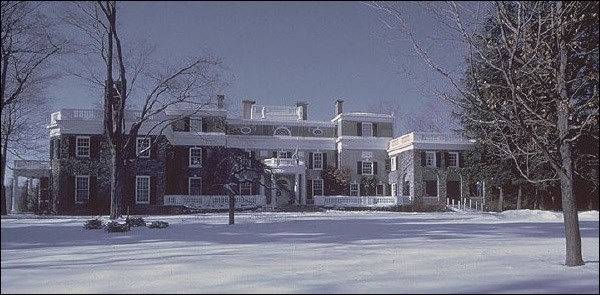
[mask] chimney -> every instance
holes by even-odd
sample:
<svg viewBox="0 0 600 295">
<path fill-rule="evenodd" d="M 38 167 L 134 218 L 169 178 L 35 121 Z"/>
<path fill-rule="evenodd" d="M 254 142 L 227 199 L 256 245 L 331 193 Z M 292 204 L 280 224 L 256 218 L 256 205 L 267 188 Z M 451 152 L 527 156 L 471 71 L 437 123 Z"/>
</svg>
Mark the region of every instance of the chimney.
<svg viewBox="0 0 600 295">
<path fill-rule="evenodd" d="M 296 103 L 296 107 L 300 107 L 302 111 L 302 113 L 300 114 L 298 114 L 298 120 L 307 120 L 307 102 L 303 101 L 297 101 Z"/>
<path fill-rule="evenodd" d="M 336 116 L 342 113 L 343 111 L 343 103 L 344 101 L 340 99 L 337 99 L 335 103 L 335 114 Z"/>
<path fill-rule="evenodd" d="M 225 96 L 221 94 L 220 94 L 218 95 L 217 96 L 217 109 L 221 110 L 222 109 L 224 108 L 224 102 Z"/>
<path fill-rule="evenodd" d="M 252 100 L 243 100 L 243 118 L 246 119 L 251 119 L 252 107 L 256 102 Z"/>
</svg>

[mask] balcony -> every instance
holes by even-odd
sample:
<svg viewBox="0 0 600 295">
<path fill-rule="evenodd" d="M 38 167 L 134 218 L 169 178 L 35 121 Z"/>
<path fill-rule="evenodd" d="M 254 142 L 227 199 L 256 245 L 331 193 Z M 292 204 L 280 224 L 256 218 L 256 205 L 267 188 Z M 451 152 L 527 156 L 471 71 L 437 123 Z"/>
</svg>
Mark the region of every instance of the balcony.
<svg viewBox="0 0 600 295">
<path fill-rule="evenodd" d="M 469 145 L 475 142 L 474 141 L 457 134 L 451 133 L 440 133 L 418 132 L 413 132 L 394 139 L 389 142 L 388 151 L 399 149 L 412 145 L 419 144 L 450 144 Z"/>
<path fill-rule="evenodd" d="M 102 121 L 104 118 L 104 114 L 103 110 L 95 109 L 61 109 L 60 111 L 51 113 L 51 124 L 55 124 L 59 121 L 64 120 L 89 121 Z M 125 110 L 125 121 L 134 121 L 141 117 L 141 111 L 137 110 Z M 164 120 L 165 118 L 164 113 L 159 113 L 147 117 L 150 120 Z"/>
</svg>

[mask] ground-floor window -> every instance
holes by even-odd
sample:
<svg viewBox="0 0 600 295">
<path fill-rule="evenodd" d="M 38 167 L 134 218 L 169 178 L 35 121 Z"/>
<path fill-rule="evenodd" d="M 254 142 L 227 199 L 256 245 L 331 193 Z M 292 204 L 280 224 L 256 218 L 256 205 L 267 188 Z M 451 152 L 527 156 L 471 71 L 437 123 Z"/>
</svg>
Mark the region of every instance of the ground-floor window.
<svg viewBox="0 0 600 295">
<path fill-rule="evenodd" d="M 350 196 L 359 196 L 359 188 L 360 188 L 358 183 L 351 183 L 350 186 Z"/>
<path fill-rule="evenodd" d="M 383 196 L 384 194 L 384 184 L 377 184 L 376 187 L 376 196 Z"/>
<path fill-rule="evenodd" d="M 136 203 L 148 204 L 149 203 L 150 193 L 150 176 L 136 176 Z"/>
<path fill-rule="evenodd" d="M 320 196 L 324 195 L 323 181 L 322 179 L 313 179 L 312 183 L 313 187 L 313 196 Z"/>
<path fill-rule="evenodd" d="M 198 177 L 190 177 L 189 180 L 189 195 L 201 195 L 202 193 L 202 178 Z"/>
<path fill-rule="evenodd" d="M 75 179 L 75 202 L 78 203 L 87 203 L 89 200 L 89 187 L 90 189 L 89 182 L 89 176 L 76 176 Z"/>
<path fill-rule="evenodd" d="M 245 183 L 240 183 L 240 189 L 239 187 L 240 195 L 252 195 L 252 183 L 248 182 L 243 182 Z"/>
<path fill-rule="evenodd" d="M 437 181 L 435 180 L 425 180 L 425 195 L 428 196 L 436 196 L 438 195 L 437 186 Z"/>
</svg>

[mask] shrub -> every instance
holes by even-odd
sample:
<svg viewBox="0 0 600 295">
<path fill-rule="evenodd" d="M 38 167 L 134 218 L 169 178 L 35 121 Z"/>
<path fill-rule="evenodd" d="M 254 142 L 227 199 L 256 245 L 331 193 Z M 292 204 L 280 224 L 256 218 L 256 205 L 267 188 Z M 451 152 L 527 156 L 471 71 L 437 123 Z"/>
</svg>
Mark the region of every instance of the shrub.
<svg viewBox="0 0 600 295">
<path fill-rule="evenodd" d="M 128 218 L 126 219 L 126 223 L 130 225 L 129 226 L 133 227 L 146 226 L 146 224 L 143 218 L 139 217 L 135 218 Z"/>
<path fill-rule="evenodd" d="M 86 223 L 84 223 L 84 228 L 89 230 L 90 229 L 102 229 L 104 225 L 102 220 L 101 220 L 97 218 L 95 219 L 91 219 L 86 221 Z"/>
<path fill-rule="evenodd" d="M 106 231 L 111 232 L 126 232 L 130 230 L 128 224 L 126 223 L 122 223 L 122 224 L 115 221 L 110 221 L 112 222 L 107 223 L 105 229 L 106 227 Z"/>
<path fill-rule="evenodd" d="M 169 223 L 164 221 L 154 221 L 147 227 L 152 228 L 165 228 L 169 226 Z"/>
</svg>

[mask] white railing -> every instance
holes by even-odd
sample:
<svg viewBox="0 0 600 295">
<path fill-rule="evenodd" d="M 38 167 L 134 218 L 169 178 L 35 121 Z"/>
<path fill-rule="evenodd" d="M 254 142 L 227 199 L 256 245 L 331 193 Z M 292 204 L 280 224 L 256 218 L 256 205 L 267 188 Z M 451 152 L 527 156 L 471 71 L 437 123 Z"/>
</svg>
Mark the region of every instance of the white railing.
<svg viewBox="0 0 600 295">
<path fill-rule="evenodd" d="M 471 143 L 472 141 L 458 134 L 450 133 L 441 133 L 419 132 L 413 132 L 389 141 L 389 150 L 398 149 L 416 142 L 425 143 L 429 143 L 433 142 L 440 143 Z"/>
<path fill-rule="evenodd" d="M 15 160 L 14 163 L 14 169 L 50 169 L 51 167 L 50 161 L 36 160 Z"/>
<path fill-rule="evenodd" d="M 226 209 L 229 205 L 229 196 L 225 195 L 164 195 L 164 205 L 171 205 L 186 206 L 203 209 Z M 235 196 L 235 204 L 236 208 L 258 207 L 266 205 L 266 197 L 263 195 L 245 195 L 239 196 Z"/>
<path fill-rule="evenodd" d="M 409 196 L 398 197 L 392 196 L 314 196 L 314 203 L 316 206 L 351 207 L 382 207 L 400 205 L 410 204 L 412 202 Z"/>
<path fill-rule="evenodd" d="M 85 121 L 103 120 L 104 115 L 102 110 L 92 109 L 62 109 L 57 112 L 51 113 L 51 124 L 55 124 L 58 120 L 87 120 Z M 125 119 L 128 121 L 133 121 L 141 116 L 141 111 L 137 110 L 126 110 L 125 115 Z M 160 120 L 165 118 L 164 113 L 160 113 L 149 116 L 149 120 Z"/>
<path fill-rule="evenodd" d="M 265 159 L 264 162 L 267 166 L 273 167 L 280 166 L 302 166 L 304 165 L 304 161 L 296 159 L 288 158 L 268 158 L 270 159 Z"/>
<path fill-rule="evenodd" d="M 461 201 L 448 198 L 446 200 L 446 205 L 447 207 L 459 210 L 477 210 L 484 211 L 484 207 L 483 198 L 479 197 L 473 197 L 471 198 L 464 198 L 461 203 Z"/>
<path fill-rule="evenodd" d="M 251 115 L 252 119 L 281 120 L 298 120 L 299 116 L 298 114 L 302 107 L 271 106 L 261 105 L 252 105 Z"/>
</svg>

